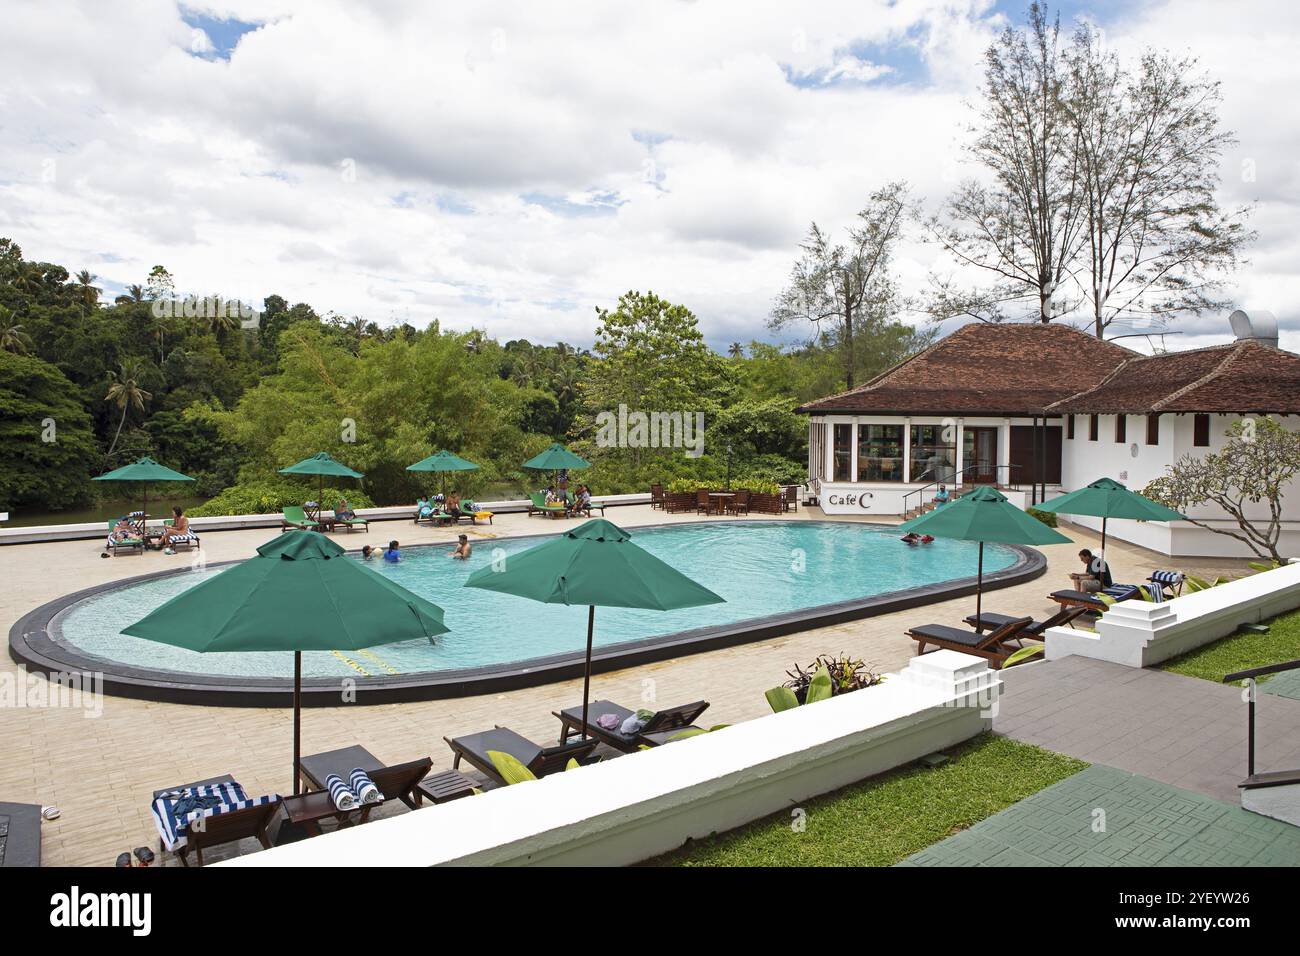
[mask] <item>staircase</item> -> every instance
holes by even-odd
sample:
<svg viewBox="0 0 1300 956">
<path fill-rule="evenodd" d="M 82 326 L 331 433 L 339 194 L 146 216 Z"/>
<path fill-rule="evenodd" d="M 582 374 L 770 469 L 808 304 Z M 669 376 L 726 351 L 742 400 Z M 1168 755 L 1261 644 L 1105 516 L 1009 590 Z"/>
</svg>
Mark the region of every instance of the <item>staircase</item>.
<svg viewBox="0 0 1300 956">
<path fill-rule="evenodd" d="M 1247 754 L 1247 777 L 1239 785 L 1243 808 L 1255 813 L 1300 826 L 1300 769 L 1257 772 L 1255 765 L 1255 725 L 1257 692 L 1256 681 L 1258 677 L 1293 670 L 1300 669 L 1300 659 L 1288 662 L 1260 667 L 1225 675 L 1223 683 L 1234 683 L 1244 680 L 1247 684 L 1248 717 Z"/>
<path fill-rule="evenodd" d="M 936 506 L 931 499 L 909 509 L 902 515 L 905 521 L 933 510 Z M 963 495 L 981 486 L 973 485 L 964 485 L 950 489 L 950 503 L 955 501 Z"/>
</svg>

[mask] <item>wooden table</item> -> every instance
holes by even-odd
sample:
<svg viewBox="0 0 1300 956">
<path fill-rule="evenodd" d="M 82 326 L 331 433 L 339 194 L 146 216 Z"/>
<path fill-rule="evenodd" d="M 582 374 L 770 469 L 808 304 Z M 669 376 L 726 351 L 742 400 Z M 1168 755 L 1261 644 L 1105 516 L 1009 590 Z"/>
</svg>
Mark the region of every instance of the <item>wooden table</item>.
<svg viewBox="0 0 1300 956">
<path fill-rule="evenodd" d="M 736 497 L 734 493 L 724 492 L 709 492 L 708 495 L 711 499 L 727 499 Z M 713 508 L 714 512 L 719 514 L 723 513 L 725 503 L 721 500 L 719 500 Z"/>
<path fill-rule="evenodd" d="M 478 784 L 457 770 L 448 770 L 426 777 L 417 788 L 417 795 L 431 800 L 435 805 L 472 795 Z"/>
<path fill-rule="evenodd" d="M 335 820 L 341 828 L 367 822 L 372 809 L 383 804 L 359 804 L 351 810 L 341 810 L 334 803 L 327 790 L 313 790 L 296 796 L 283 797 L 281 801 L 289 823 L 300 826 L 312 837 L 321 834 L 320 822 L 327 819 Z"/>
</svg>

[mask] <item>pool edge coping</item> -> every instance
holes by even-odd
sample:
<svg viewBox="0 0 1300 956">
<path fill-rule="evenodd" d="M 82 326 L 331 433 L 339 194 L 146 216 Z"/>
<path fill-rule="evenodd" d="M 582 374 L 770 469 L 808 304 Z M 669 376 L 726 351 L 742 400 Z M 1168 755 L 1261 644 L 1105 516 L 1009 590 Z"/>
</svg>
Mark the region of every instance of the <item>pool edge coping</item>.
<svg viewBox="0 0 1300 956">
<path fill-rule="evenodd" d="M 86 598 L 151 580 L 190 572 L 189 567 L 150 572 L 92 586 L 51 600 L 21 616 L 9 630 L 9 656 L 18 664 L 44 675 L 103 675 L 98 689 L 113 696 L 169 703 L 240 707 L 289 707 L 292 702 L 292 681 L 286 678 L 262 678 L 225 675 L 186 675 L 171 671 L 142 668 L 83 653 L 52 637 L 50 631 L 62 613 Z M 602 673 L 760 641 L 916 607 L 975 593 L 976 578 L 972 576 L 871 596 L 610 645 L 593 653 L 592 673 Z M 303 679 L 302 705 L 316 707 L 387 704 L 473 696 L 543 685 L 584 676 L 585 649 L 481 667 L 397 675 Z M 1046 573 L 1047 561 L 1040 551 L 1024 545 L 1000 544 L 1017 554 L 1012 566 L 983 576 L 985 593 L 1034 580 Z M 740 520 L 689 523 L 718 525 L 771 524 L 771 520 Z M 510 536 L 500 539 L 514 541 L 553 538 L 554 532 Z M 683 526 L 678 521 L 636 526 L 635 531 Z M 218 568 L 240 563 L 248 558 L 208 563 L 205 568 Z M 798 519 L 798 523 L 846 524 L 828 519 Z M 345 680 L 354 700 L 341 700 Z M 894 526 L 860 523 L 866 527 L 890 530 Z M 442 544 L 420 544 L 411 549 L 446 547 Z"/>
</svg>

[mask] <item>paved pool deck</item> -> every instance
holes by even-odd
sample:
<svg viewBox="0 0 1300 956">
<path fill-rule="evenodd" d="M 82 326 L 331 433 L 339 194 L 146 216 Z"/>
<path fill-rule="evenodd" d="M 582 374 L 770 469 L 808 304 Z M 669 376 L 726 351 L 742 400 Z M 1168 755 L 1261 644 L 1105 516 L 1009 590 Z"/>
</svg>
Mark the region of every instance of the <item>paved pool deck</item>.
<svg viewBox="0 0 1300 956">
<path fill-rule="evenodd" d="M 58 805 L 62 818 L 43 825 L 44 865 L 111 865 L 120 852 L 157 841 L 148 813 L 149 795 L 156 789 L 229 772 L 252 793 L 286 792 L 290 786 L 291 713 L 288 709 L 204 707 L 106 697 L 98 717 L 61 707 L 0 707 L 0 800 Z M 732 723 L 768 713 L 763 691 L 782 681 L 786 670 L 819 654 L 845 652 L 868 661 L 878 671 L 898 671 L 916 651 L 904 629 L 928 621 L 956 624 L 974 608 L 972 598 L 958 598 L 929 606 L 594 676 L 591 696 L 644 705 L 709 699 L 706 723 Z M 360 743 L 388 764 L 430 755 L 435 769 L 450 767 L 451 753 L 441 739 L 504 724 L 541 743 L 555 738 L 559 725 L 550 712 L 580 700 L 581 682 L 576 680 L 503 693 L 417 703 L 309 709 L 302 720 L 306 754 Z M 87 540 L 0 547 L 0 626 L 5 630 L 31 608 L 81 588 L 190 563 L 186 554 L 100 558 L 100 542 Z M 561 531 L 562 522 L 513 514 L 498 516 L 494 525 L 454 529 L 417 528 L 408 522 L 380 522 L 368 533 L 336 536 L 350 547 L 397 538 L 404 544 L 452 545 L 457 531 L 466 531 L 480 548 L 496 537 Z M 1074 542 L 1041 548 L 1049 563 L 1045 577 L 986 596 L 985 607 L 1008 613 L 1042 615 L 1055 609 L 1045 596 L 1077 568 L 1077 548 L 1098 546 L 1097 535 L 1073 525 L 1061 526 Z M 277 532 L 263 529 L 204 534 L 203 545 L 208 561 L 246 558 Z M 1141 578 L 1170 559 L 1111 539 L 1106 554 L 1118 578 Z M 645 506 L 610 508 L 608 518 L 625 527 L 698 520 L 694 515 L 668 515 Z M 1244 561 L 1179 562 L 1206 575 L 1244 573 Z M 8 654 L 0 655 L 0 679 L 21 676 Z M 789 519 L 826 518 L 819 509 L 802 509 Z"/>
<path fill-rule="evenodd" d="M 1238 783 L 1247 776 L 1247 706 L 1241 688 L 1156 669 L 1137 669 L 1076 656 L 1010 668 L 1003 675 L 1005 687 L 993 731 L 1089 762 L 1108 765 L 1231 804 L 1239 804 Z M 1256 770 L 1261 771 L 1300 768 L 1300 700 L 1260 693 L 1257 698 L 1256 731 Z"/>
<path fill-rule="evenodd" d="M 1109 766 L 1095 764 L 902 861 L 899 866 L 1082 866 L 1127 867 L 1178 866 L 1229 867 L 1252 866 L 1300 866 L 1300 828 L 1246 811 L 1211 797 Z"/>
</svg>

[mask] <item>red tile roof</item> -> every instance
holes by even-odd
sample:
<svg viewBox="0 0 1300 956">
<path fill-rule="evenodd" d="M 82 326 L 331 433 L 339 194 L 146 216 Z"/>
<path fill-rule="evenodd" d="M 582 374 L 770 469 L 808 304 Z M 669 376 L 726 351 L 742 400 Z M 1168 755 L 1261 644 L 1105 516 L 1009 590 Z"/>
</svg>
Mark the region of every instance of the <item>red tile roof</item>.
<svg viewBox="0 0 1300 956">
<path fill-rule="evenodd" d="M 1096 385 L 1137 353 L 1060 323 L 990 324 L 976 323 L 963 326 L 928 348 L 855 389 L 809 402 L 796 410 L 807 413 L 847 413 L 1028 415 L 1042 413 L 1046 406 Z"/>
<path fill-rule="evenodd" d="M 1055 413 L 1116 414 L 1141 414 L 1153 412 L 1254 413 L 1300 414 L 1300 355 L 1245 340 L 1226 345 L 1133 358 L 1121 365 L 1096 386 L 1053 404 L 1049 410 Z"/>
</svg>

